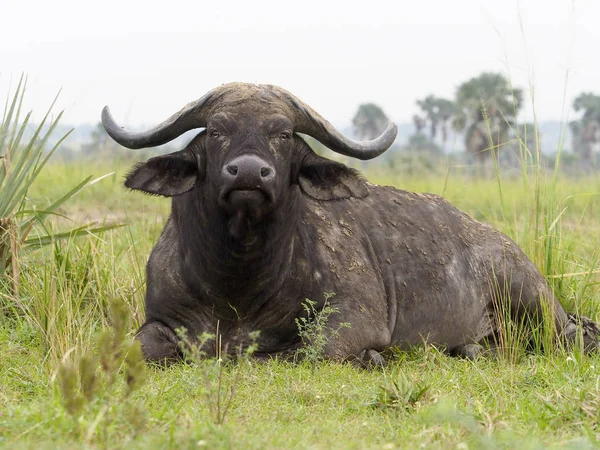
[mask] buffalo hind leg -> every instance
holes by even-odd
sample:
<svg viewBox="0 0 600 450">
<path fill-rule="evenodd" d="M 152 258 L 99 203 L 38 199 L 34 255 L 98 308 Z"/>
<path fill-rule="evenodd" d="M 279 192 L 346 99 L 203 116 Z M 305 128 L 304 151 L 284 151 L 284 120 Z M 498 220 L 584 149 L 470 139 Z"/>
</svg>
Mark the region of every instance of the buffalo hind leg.
<svg viewBox="0 0 600 450">
<path fill-rule="evenodd" d="M 597 352 L 600 348 L 600 343 L 598 339 L 600 336 L 600 327 L 592 320 L 584 316 L 567 312 L 568 321 L 561 334 L 562 339 L 568 347 L 575 345 L 580 345 L 585 353 Z"/>
<path fill-rule="evenodd" d="M 568 347 L 579 342 L 586 353 L 599 350 L 600 346 L 598 339 L 600 335 L 600 329 L 597 324 L 587 317 L 566 312 L 547 285 L 543 285 L 543 287 L 533 291 L 522 288 L 518 296 L 513 292 L 513 314 L 519 323 L 526 323 L 530 328 L 539 330 L 548 325 L 547 321 L 554 319 L 554 324 L 557 337 Z"/>
<path fill-rule="evenodd" d="M 173 330 L 160 322 L 152 321 L 144 324 L 138 331 L 135 338 L 140 341 L 144 356 L 147 361 L 161 364 L 165 364 L 176 360 L 181 359 L 182 355 L 178 345 L 179 341 Z"/>
</svg>

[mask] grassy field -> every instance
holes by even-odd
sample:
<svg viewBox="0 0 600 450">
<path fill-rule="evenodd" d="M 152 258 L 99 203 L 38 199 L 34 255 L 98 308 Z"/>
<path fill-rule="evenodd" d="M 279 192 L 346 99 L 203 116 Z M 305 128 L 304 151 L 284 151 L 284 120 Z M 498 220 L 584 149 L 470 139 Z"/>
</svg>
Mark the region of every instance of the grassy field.
<svg viewBox="0 0 600 450">
<path fill-rule="evenodd" d="M 111 306 L 116 300 L 130 321 L 122 325 L 127 343 L 143 318 L 144 264 L 169 212 L 169 201 L 126 191 L 120 181 L 131 162 L 105 162 L 47 166 L 30 192 L 31 204 L 42 209 L 50 197 L 90 175 L 117 172 L 81 192 L 51 224 L 58 228 L 91 222 L 119 222 L 127 225 L 101 235 L 71 239 L 22 256 L 20 294 L 13 296 L 7 283 L 0 285 L 0 444 L 6 448 L 384 448 L 591 448 L 600 447 L 600 355 L 588 356 L 559 349 L 543 354 L 527 354 L 519 349 L 491 358 L 472 361 L 451 358 L 431 346 L 388 354 L 388 368 L 368 372 L 346 365 L 319 362 L 296 364 L 278 361 L 258 362 L 246 357 L 236 364 L 211 360 L 164 369 L 111 367 L 85 397 L 73 390 L 65 398 L 60 387 L 70 362 L 103 353 L 100 332 L 109 327 Z M 411 190 L 440 194 L 477 219 L 488 222 L 513 238 L 549 279 L 566 307 L 600 320 L 600 176 L 589 175 L 575 179 L 534 170 L 504 174 L 499 179 L 477 180 L 462 174 L 460 168 L 450 168 L 445 176 L 407 176 L 375 168 L 365 170 L 370 181 Z"/>
</svg>

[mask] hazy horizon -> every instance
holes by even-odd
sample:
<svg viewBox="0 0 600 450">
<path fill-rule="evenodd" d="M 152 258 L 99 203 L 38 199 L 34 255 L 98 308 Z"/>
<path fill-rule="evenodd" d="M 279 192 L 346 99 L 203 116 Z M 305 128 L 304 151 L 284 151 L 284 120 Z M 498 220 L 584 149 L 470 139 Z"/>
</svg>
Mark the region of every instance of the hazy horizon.
<svg viewBox="0 0 600 450">
<path fill-rule="evenodd" d="M 130 3 L 107 0 L 93 9 L 72 0 L 58 0 L 53 3 L 37 1 L 10 5 L 0 36 L 0 88 L 5 94 L 24 71 L 29 77 L 27 107 L 41 117 L 61 87 L 62 91 L 55 111 L 65 110 L 64 123 L 98 123 L 102 107 L 108 104 L 119 123 L 133 127 L 157 123 L 216 86 L 233 80 L 277 84 L 291 91 L 336 124 L 349 124 L 360 103 L 375 102 L 397 123 L 410 122 L 413 114 L 420 112 L 414 102 L 430 93 L 452 99 L 457 85 L 485 71 L 501 72 L 525 92 L 525 108 L 519 119 L 532 121 L 532 91 L 538 120 L 565 120 L 572 116 L 572 99 L 582 91 L 600 92 L 600 67 L 590 61 L 600 37 L 595 21 L 600 15 L 600 4 L 592 0 L 548 2 L 537 0 L 500 2 L 468 0 L 459 3 L 433 0 L 407 5 L 378 1 L 368 2 L 328 2 L 306 1 L 301 9 L 288 10 L 275 1 L 222 1 L 217 10 L 183 2 L 170 2 L 167 9 L 138 8 Z"/>
</svg>

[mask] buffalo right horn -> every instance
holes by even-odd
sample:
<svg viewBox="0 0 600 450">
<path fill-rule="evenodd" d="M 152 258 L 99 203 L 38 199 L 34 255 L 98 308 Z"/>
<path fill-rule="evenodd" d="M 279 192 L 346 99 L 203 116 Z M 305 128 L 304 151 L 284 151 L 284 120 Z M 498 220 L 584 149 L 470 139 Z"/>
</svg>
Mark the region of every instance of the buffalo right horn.
<svg viewBox="0 0 600 450">
<path fill-rule="evenodd" d="M 101 117 L 103 126 L 107 132 L 116 142 L 125 147 L 132 149 L 137 149 L 162 145 L 175 139 L 190 130 L 197 128 L 201 128 L 206 126 L 205 107 L 214 97 L 216 89 L 211 91 L 198 100 L 190 103 L 166 120 L 150 130 L 139 132 L 128 131 L 118 126 L 111 114 L 108 105 L 103 108 Z"/>
</svg>

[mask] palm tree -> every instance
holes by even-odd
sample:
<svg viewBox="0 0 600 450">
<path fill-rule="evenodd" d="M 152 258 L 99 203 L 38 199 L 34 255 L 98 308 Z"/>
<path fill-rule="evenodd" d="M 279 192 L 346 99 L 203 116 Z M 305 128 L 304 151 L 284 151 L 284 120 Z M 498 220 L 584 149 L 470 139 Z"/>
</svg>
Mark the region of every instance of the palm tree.
<svg viewBox="0 0 600 450">
<path fill-rule="evenodd" d="M 444 149 L 446 143 L 448 134 L 447 125 L 454 112 L 454 104 L 449 100 L 431 95 L 429 95 L 421 100 L 417 100 L 417 104 L 421 109 L 429 123 L 430 129 L 430 138 L 432 142 L 435 142 L 438 130 L 441 126 L 441 131 L 443 147 Z"/>
<path fill-rule="evenodd" d="M 582 93 L 573 101 L 573 107 L 576 112 L 583 111 L 583 116 L 579 120 L 571 122 L 570 125 L 573 137 L 573 150 L 581 156 L 583 162 L 587 163 L 591 161 L 593 146 L 599 139 L 598 135 L 600 131 L 600 96 L 590 93 Z"/>
<path fill-rule="evenodd" d="M 416 134 L 422 134 L 424 127 L 425 129 L 426 123 L 426 119 L 422 118 L 422 117 L 417 115 L 413 115 L 413 122 L 416 130 Z"/>
<path fill-rule="evenodd" d="M 437 98 L 436 103 L 438 110 L 439 120 L 441 124 L 441 128 L 442 148 L 445 150 L 448 137 L 448 123 L 450 119 L 451 119 L 455 112 L 455 106 L 453 102 L 449 100 L 442 98 Z"/>
<path fill-rule="evenodd" d="M 429 95 L 422 100 L 417 100 L 417 104 L 421 109 L 429 122 L 430 128 L 430 137 L 433 142 L 436 138 L 439 121 L 439 117 L 438 110 L 436 103 L 436 99 L 433 95 Z"/>
<path fill-rule="evenodd" d="M 365 104 L 361 104 L 356 114 L 353 119 L 353 124 L 355 128 L 358 139 L 363 140 L 371 140 L 381 135 L 389 123 L 389 119 L 380 107 L 373 103 L 369 103 Z"/>
<path fill-rule="evenodd" d="M 522 105 L 522 90 L 518 88 L 513 88 L 509 82 L 503 75 L 494 73 L 484 73 L 460 85 L 457 90 L 456 97 L 456 106 L 454 126 L 457 131 L 463 131 L 466 127 L 465 142 L 466 150 L 476 156 L 482 166 L 498 148 L 506 142 L 509 130 L 514 124 L 517 115 Z"/>
</svg>

